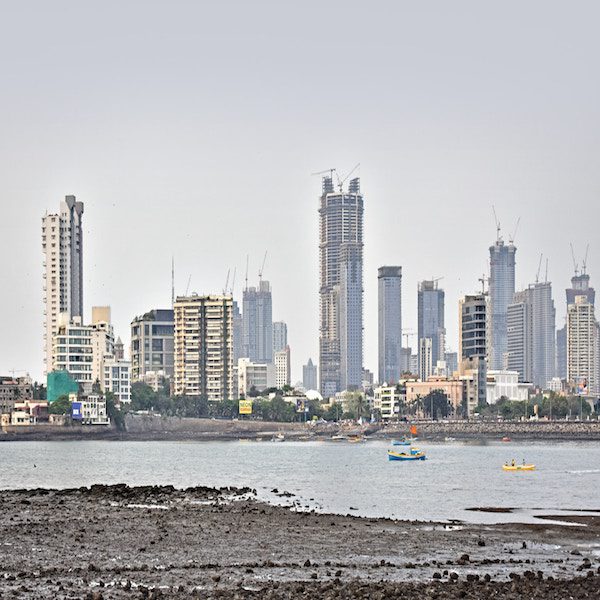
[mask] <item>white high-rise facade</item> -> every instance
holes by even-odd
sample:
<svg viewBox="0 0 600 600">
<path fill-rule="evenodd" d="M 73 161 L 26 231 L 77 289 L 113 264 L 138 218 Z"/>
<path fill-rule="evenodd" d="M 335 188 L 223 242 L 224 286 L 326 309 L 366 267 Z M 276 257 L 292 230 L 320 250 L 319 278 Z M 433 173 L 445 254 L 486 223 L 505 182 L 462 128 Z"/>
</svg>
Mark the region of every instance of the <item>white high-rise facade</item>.
<svg viewBox="0 0 600 600">
<path fill-rule="evenodd" d="M 75 196 L 69 195 L 61 202 L 59 214 L 46 214 L 42 220 L 42 246 L 44 254 L 44 298 L 45 308 L 44 312 L 45 322 L 44 336 L 45 354 L 45 373 L 52 370 L 53 337 L 58 332 L 60 314 L 66 314 L 66 321 L 76 317 L 83 318 L 83 239 L 82 220 L 84 209 L 83 203 L 76 201 Z"/>
<path fill-rule="evenodd" d="M 277 388 L 282 389 L 285 385 L 290 386 L 291 382 L 291 358 L 290 347 L 286 346 L 283 350 L 275 352 L 274 356 L 275 370 L 275 384 Z"/>
<path fill-rule="evenodd" d="M 567 305 L 567 380 L 576 392 L 586 395 L 599 393 L 599 340 L 598 325 L 595 318 L 594 306 L 586 296 L 575 296 L 573 303 Z"/>
<path fill-rule="evenodd" d="M 213 295 L 206 296 L 192 295 L 177 298 L 174 307 L 175 333 L 175 394 L 206 397 L 210 401 L 230 400 L 234 398 L 233 347 L 233 302 L 231 296 Z"/>
</svg>

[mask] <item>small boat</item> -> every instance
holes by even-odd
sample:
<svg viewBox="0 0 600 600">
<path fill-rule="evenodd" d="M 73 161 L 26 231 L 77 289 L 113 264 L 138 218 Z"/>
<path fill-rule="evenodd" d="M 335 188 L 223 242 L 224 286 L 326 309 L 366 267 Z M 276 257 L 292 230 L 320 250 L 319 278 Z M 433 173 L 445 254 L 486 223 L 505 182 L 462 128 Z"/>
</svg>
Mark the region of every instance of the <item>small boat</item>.
<svg viewBox="0 0 600 600">
<path fill-rule="evenodd" d="M 510 437 L 506 436 L 505 436 L 500 440 L 503 442 L 510 442 L 512 441 Z"/>
<path fill-rule="evenodd" d="M 506 471 L 531 471 L 535 470 L 535 465 L 533 464 L 505 464 L 501 467 Z"/>
<path fill-rule="evenodd" d="M 365 436 L 359 435 L 352 435 L 347 437 L 348 442 L 353 443 L 358 443 L 365 442 L 366 440 Z"/>
<path fill-rule="evenodd" d="M 275 435 L 274 435 L 272 439 L 273 442 L 281 442 L 285 441 L 285 436 L 283 433 L 279 433 Z"/>
<path fill-rule="evenodd" d="M 392 445 L 395 446 L 410 446 L 411 444 L 411 442 L 407 440 L 392 440 Z"/>
<path fill-rule="evenodd" d="M 399 452 L 392 450 L 388 450 L 388 459 L 391 461 L 406 461 L 425 460 L 426 458 L 425 453 L 415 448 L 408 453 L 404 452 Z"/>
</svg>

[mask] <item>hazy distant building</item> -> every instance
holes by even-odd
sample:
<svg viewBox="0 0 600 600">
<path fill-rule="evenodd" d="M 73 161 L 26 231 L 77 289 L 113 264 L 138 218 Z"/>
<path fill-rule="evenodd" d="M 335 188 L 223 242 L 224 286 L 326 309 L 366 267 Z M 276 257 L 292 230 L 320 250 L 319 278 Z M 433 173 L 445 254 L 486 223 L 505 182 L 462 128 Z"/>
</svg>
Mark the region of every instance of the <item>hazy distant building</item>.
<svg viewBox="0 0 600 600">
<path fill-rule="evenodd" d="M 508 305 L 512 302 L 515 291 L 515 259 L 516 249 L 512 242 L 506 246 L 500 236 L 494 245 L 489 248 L 490 254 L 490 277 L 489 282 L 490 316 L 489 363 L 489 368 L 495 370 L 503 370 L 505 365 L 505 359 L 507 351 L 507 313 Z"/>
<path fill-rule="evenodd" d="M 518 381 L 523 382 L 533 382 L 533 324 L 531 296 L 528 290 L 515 293 L 512 303 L 508 305 L 507 312 L 507 367 L 509 371 L 518 373 Z"/>
<path fill-rule="evenodd" d="M 574 302 L 568 305 L 567 310 L 567 378 L 570 385 L 574 387 L 577 392 L 583 395 L 598 394 L 599 390 L 599 354 L 598 325 L 595 318 L 594 305 L 590 303 L 586 295 L 574 297 Z"/>
<path fill-rule="evenodd" d="M 233 322 L 233 356 L 234 366 L 237 365 L 237 360 L 243 356 L 243 318 L 238 305 L 237 301 L 233 300 L 233 314 L 232 318 Z"/>
<path fill-rule="evenodd" d="M 419 371 L 421 379 L 426 379 L 422 376 L 426 371 L 428 376 L 433 374 L 433 369 L 438 360 L 444 360 L 445 342 L 445 297 L 444 290 L 438 287 L 438 280 L 428 280 L 418 283 L 418 327 Z M 426 349 L 432 356 L 421 358 L 421 352 Z M 429 338 L 430 344 L 421 341 Z M 430 364 L 430 369 L 423 370 Z"/>
<path fill-rule="evenodd" d="M 278 351 L 274 353 L 275 375 L 275 386 L 281 390 L 284 386 L 290 386 L 291 382 L 291 358 L 290 347 L 286 346 L 283 350 Z"/>
<path fill-rule="evenodd" d="M 83 319 L 83 235 L 82 220 L 84 209 L 83 203 L 76 201 L 75 196 L 69 195 L 61 202 L 59 214 L 46 214 L 42 220 L 42 246 L 44 254 L 44 298 L 45 308 L 44 312 L 45 328 L 44 332 L 45 354 L 45 373 L 52 371 L 52 360 L 53 338 L 58 329 L 60 314 L 67 314 L 67 320 L 77 317 Z"/>
<path fill-rule="evenodd" d="M 317 370 L 317 366 L 313 364 L 312 358 L 309 358 L 307 365 L 303 365 L 303 379 L 302 379 L 304 390 L 317 390 L 318 386 Z"/>
<path fill-rule="evenodd" d="M 561 380 L 566 380 L 567 376 L 567 330 L 566 325 L 556 331 L 556 375 Z"/>
<path fill-rule="evenodd" d="M 401 374 L 409 373 L 416 374 L 416 371 L 412 371 L 412 364 L 411 360 L 412 354 L 412 347 L 402 347 L 400 353 L 400 366 Z"/>
<path fill-rule="evenodd" d="M 286 323 L 282 321 L 273 322 L 273 353 L 279 352 L 285 349 L 288 344 L 287 327 Z"/>
<path fill-rule="evenodd" d="M 154 309 L 142 315 L 134 318 L 131 324 L 131 340 L 130 353 L 132 369 L 132 381 L 142 381 L 147 372 L 163 371 L 168 379 L 173 379 L 174 375 L 174 311 L 170 309 Z"/>
<path fill-rule="evenodd" d="M 210 401 L 217 401 L 234 399 L 233 339 L 233 302 L 231 296 L 216 295 L 177 297 L 174 307 L 175 325 L 175 368 L 174 391 L 175 395 L 204 396 Z"/>
<path fill-rule="evenodd" d="M 401 290 L 402 270 L 401 266 L 386 266 L 378 268 L 378 380 L 380 384 L 386 383 L 393 384 L 399 381 L 401 373 L 402 328 L 401 309 Z"/>
<path fill-rule="evenodd" d="M 448 376 L 451 377 L 458 369 L 458 356 L 457 352 L 446 352 L 445 357 L 446 367 L 448 372 Z"/>
<path fill-rule="evenodd" d="M 271 289 L 268 281 L 260 280 L 258 288 L 250 287 L 244 290 L 242 314 L 243 326 L 243 341 L 242 350 L 243 356 L 249 358 L 252 362 L 261 363 L 273 363 L 273 332 L 272 309 L 272 298 Z"/>
<path fill-rule="evenodd" d="M 420 380 L 423 381 L 434 374 L 434 367 L 432 358 L 433 354 L 433 341 L 430 337 L 419 338 L 419 351 L 418 355 L 419 365 L 418 375 Z"/>
<path fill-rule="evenodd" d="M 363 235 L 363 201 L 358 178 L 352 179 L 346 192 L 341 189 L 335 191 L 332 177 L 324 177 L 319 208 L 320 243 L 319 248 L 320 276 L 320 341 L 319 362 L 321 395 L 332 398 L 338 392 L 350 388 L 360 388 L 362 379 L 363 330 L 362 289 Z"/>
</svg>

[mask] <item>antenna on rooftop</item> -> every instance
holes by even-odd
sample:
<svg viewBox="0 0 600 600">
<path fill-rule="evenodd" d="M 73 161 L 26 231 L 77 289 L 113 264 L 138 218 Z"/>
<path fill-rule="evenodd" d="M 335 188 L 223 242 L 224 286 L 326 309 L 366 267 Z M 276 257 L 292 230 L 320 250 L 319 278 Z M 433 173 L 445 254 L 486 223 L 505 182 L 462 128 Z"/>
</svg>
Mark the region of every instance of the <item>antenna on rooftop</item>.
<svg viewBox="0 0 600 600">
<path fill-rule="evenodd" d="M 246 266 L 245 281 L 245 291 L 249 290 L 248 289 L 248 273 L 249 259 L 249 255 L 247 254 Z"/>
<path fill-rule="evenodd" d="M 174 258 L 172 255 L 172 268 L 171 272 L 172 294 L 172 307 L 174 306 L 175 302 L 175 293 L 174 272 Z"/>
<path fill-rule="evenodd" d="M 548 258 L 546 258 L 545 278 L 545 283 L 549 282 L 548 281 Z"/>
</svg>

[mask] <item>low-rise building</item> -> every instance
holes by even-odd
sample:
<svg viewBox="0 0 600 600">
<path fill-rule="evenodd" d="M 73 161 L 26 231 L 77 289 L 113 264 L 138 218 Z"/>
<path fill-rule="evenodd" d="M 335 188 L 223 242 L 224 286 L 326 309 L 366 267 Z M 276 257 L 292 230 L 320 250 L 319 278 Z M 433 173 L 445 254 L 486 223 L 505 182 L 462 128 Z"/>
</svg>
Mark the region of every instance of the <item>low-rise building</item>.
<svg viewBox="0 0 600 600">
<path fill-rule="evenodd" d="M 114 355 L 106 355 L 104 358 L 104 375 L 102 388 L 105 393 L 110 391 L 115 395 L 115 399 L 118 404 L 131 402 L 131 362 L 117 359 Z"/>
<path fill-rule="evenodd" d="M 247 358 L 242 358 L 238 360 L 237 378 L 238 386 L 238 394 L 245 397 L 253 388 L 257 391 L 262 391 L 274 387 L 276 382 L 275 371 L 275 365 L 268 363 L 253 363 Z"/>
<path fill-rule="evenodd" d="M 406 400 L 406 395 L 403 387 L 395 386 L 381 386 L 374 389 L 373 409 L 379 411 L 382 419 L 387 420 L 397 418 L 400 416 Z"/>
<path fill-rule="evenodd" d="M 464 386 L 463 381 L 455 379 L 450 379 L 443 377 L 430 376 L 426 381 L 407 381 L 405 385 L 406 387 L 406 402 L 408 406 L 434 391 L 441 391 L 446 395 L 454 412 L 457 413 L 460 409 L 463 400 L 464 390 Z"/>
<path fill-rule="evenodd" d="M 519 383 L 519 377 L 520 375 L 518 371 L 497 370 L 487 370 L 486 396 L 488 404 L 494 404 L 503 397 L 513 401 L 523 401 L 528 399 L 529 393 L 532 388 L 532 384 L 528 383 Z"/>
<path fill-rule="evenodd" d="M 14 409 L 15 402 L 30 400 L 33 398 L 33 384 L 30 376 L 16 378 L 7 376 L 0 376 L 0 414 L 10 414 Z"/>
<path fill-rule="evenodd" d="M 70 395 L 72 411 L 72 419 L 80 421 L 85 425 L 110 425 L 110 420 L 107 415 L 106 402 L 103 396 L 96 394 L 90 394 L 79 398 L 76 393 Z"/>
</svg>

